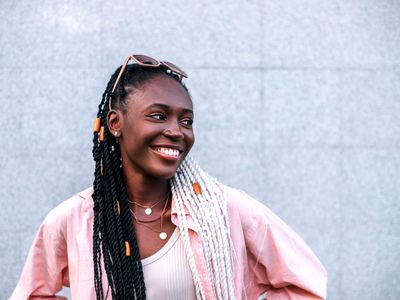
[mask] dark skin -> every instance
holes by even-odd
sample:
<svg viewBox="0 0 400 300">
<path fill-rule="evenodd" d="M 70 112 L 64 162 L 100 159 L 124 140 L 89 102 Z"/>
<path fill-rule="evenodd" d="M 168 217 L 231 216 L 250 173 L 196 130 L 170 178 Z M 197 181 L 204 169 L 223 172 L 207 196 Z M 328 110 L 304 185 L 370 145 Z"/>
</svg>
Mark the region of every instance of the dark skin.
<svg viewBox="0 0 400 300">
<path fill-rule="evenodd" d="M 161 240 L 158 233 L 152 230 L 160 231 L 160 218 L 157 219 L 163 211 L 166 197 L 170 192 L 169 181 L 194 144 L 194 134 L 192 126 L 193 118 L 193 104 L 186 90 L 175 80 L 165 75 L 159 75 L 147 81 L 138 89 L 126 87 L 128 93 L 125 106 L 111 110 L 108 116 L 108 124 L 110 132 L 119 138 L 119 144 L 121 153 L 123 172 L 129 200 L 137 204 L 129 203 L 131 210 L 135 212 L 136 218 L 141 221 L 149 221 L 145 226 L 133 218 L 141 259 L 151 256 L 163 247 L 175 229 L 175 225 L 171 221 L 171 199 L 169 199 L 163 219 L 163 229 L 168 235 L 167 239 Z M 151 216 L 144 215 L 144 208 L 139 205 L 150 207 L 155 204 Z"/>
</svg>

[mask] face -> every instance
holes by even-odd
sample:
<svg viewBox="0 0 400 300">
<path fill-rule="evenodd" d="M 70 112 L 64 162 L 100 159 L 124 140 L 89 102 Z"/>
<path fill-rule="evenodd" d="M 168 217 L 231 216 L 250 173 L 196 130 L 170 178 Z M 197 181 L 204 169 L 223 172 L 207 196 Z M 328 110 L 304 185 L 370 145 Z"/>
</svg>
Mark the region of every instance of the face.
<svg viewBox="0 0 400 300">
<path fill-rule="evenodd" d="M 109 126 L 112 133 L 118 130 L 121 155 L 124 168 L 130 168 L 135 172 L 139 172 L 146 176 L 168 179 L 172 177 L 181 163 L 189 152 L 194 143 L 194 134 L 192 126 L 193 120 L 193 105 L 186 90 L 174 79 L 164 76 L 158 76 L 144 83 L 144 85 L 127 96 L 126 103 L 124 110 L 118 110 L 109 114 Z"/>
</svg>

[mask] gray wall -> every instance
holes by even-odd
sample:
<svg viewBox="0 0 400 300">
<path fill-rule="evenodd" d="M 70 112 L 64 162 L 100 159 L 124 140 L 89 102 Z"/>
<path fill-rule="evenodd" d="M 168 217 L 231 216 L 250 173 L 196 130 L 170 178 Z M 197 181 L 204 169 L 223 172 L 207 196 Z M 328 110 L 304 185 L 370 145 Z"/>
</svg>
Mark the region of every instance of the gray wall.
<svg viewBox="0 0 400 300">
<path fill-rule="evenodd" d="M 148 54 L 175 62 L 189 73 L 188 85 L 195 101 L 197 143 L 193 154 L 204 168 L 225 183 L 242 189 L 265 203 L 299 233 L 314 250 L 329 272 L 329 299 L 391 300 L 400 298 L 400 203 L 398 194 L 400 190 L 400 46 L 400 1 L 381 0 L 221 1 L 37 1 L 4 1 L 0 2 L 0 72 L 2 145 L 0 149 L 0 299 L 8 298 L 18 279 L 29 247 L 40 223 L 51 208 L 92 183 L 91 129 L 101 95 L 112 71 L 132 52 Z"/>
</svg>

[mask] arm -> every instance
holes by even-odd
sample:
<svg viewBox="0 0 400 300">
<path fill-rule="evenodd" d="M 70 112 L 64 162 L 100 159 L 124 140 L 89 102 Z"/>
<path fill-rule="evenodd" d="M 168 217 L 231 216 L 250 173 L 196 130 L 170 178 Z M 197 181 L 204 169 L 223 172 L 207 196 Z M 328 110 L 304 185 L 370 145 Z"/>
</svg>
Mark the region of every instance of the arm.
<svg viewBox="0 0 400 300">
<path fill-rule="evenodd" d="M 55 294 L 61 290 L 63 285 L 68 287 L 69 283 L 68 277 L 67 248 L 65 240 L 65 217 L 56 210 L 52 210 L 41 225 L 31 247 L 26 261 L 19 281 L 14 291 L 9 300 L 42 299 L 64 300 L 67 298 L 60 296 Z"/>
<path fill-rule="evenodd" d="M 326 299 L 327 274 L 324 268 L 312 251 L 296 233 L 278 217 L 262 204 L 251 199 L 255 206 L 256 210 L 262 213 L 255 216 L 253 223 L 246 235 L 246 245 L 252 261 L 254 263 L 255 277 L 256 284 L 267 292 L 267 300 L 297 300 Z"/>
</svg>

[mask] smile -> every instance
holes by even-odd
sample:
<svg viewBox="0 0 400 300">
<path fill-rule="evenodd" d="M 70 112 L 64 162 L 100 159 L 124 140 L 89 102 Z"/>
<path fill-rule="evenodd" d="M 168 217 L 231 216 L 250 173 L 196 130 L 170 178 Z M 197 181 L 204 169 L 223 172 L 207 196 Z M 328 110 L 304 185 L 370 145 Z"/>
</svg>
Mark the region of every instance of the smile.
<svg viewBox="0 0 400 300">
<path fill-rule="evenodd" d="M 176 160 L 179 156 L 180 154 L 180 151 L 176 149 L 163 147 L 151 147 L 152 150 L 164 158 Z"/>
</svg>

